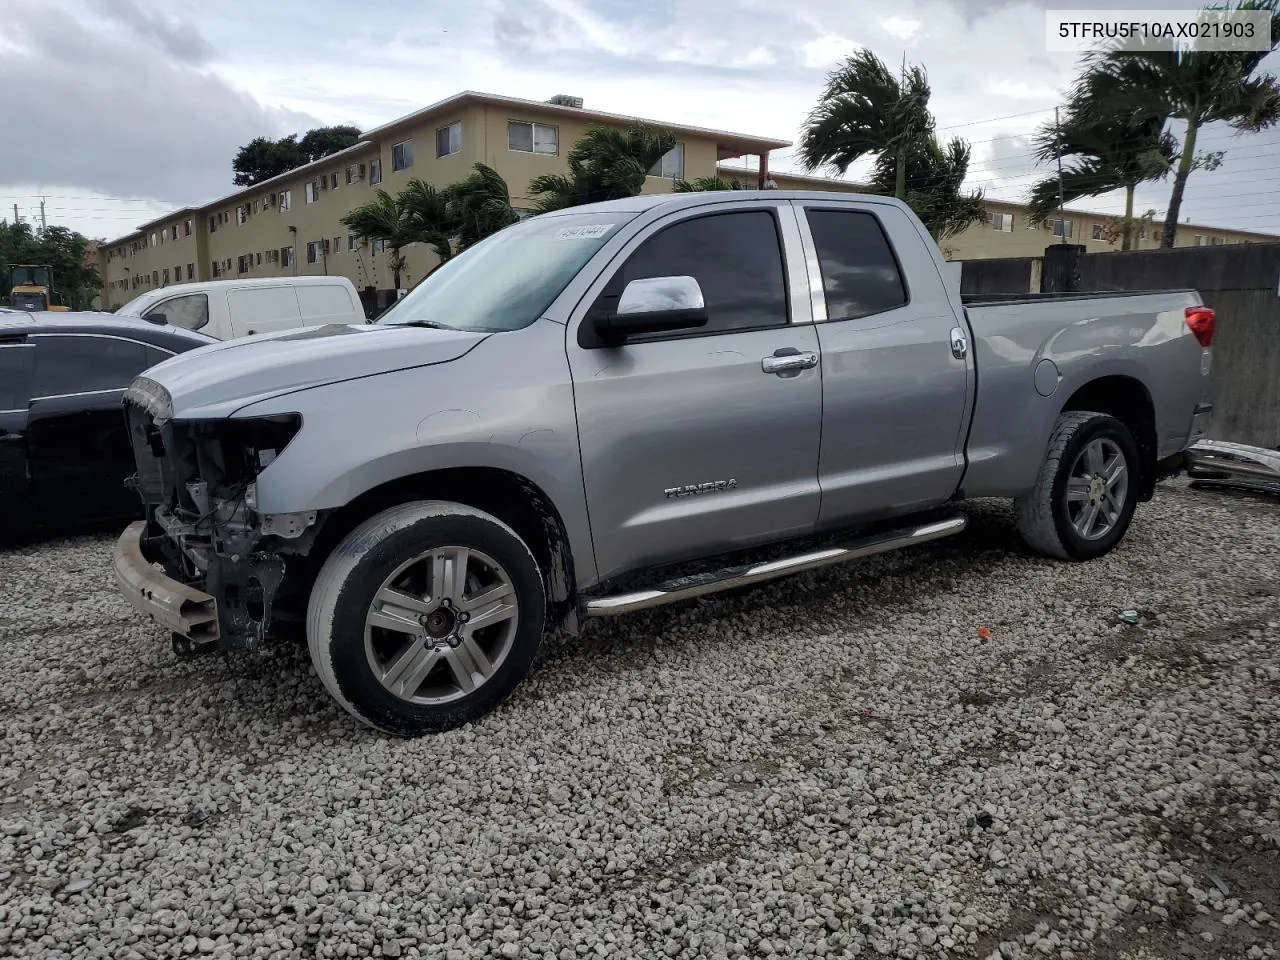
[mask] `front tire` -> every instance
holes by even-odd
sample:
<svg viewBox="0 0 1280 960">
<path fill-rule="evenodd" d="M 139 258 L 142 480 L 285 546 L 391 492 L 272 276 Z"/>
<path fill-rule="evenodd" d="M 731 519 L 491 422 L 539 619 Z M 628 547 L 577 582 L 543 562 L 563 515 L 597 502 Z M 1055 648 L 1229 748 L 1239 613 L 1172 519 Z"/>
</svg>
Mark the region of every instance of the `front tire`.
<svg viewBox="0 0 1280 960">
<path fill-rule="evenodd" d="M 546 605 L 542 578 L 535 558 L 517 534 L 498 518 L 464 505 L 445 501 L 420 501 L 395 506 L 367 520 L 348 535 L 327 558 L 314 584 L 308 606 L 307 631 L 311 659 L 327 691 L 349 712 L 368 725 L 392 734 L 410 736 L 450 729 L 483 716 L 506 697 L 526 675 L 543 633 Z"/>
<path fill-rule="evenodd" d="M 1056 559 L 1079 561 L 1093 559 L 1108 553 L 1121 541 L 1129 526 L 1140 495 L 1138 448 L 1130 431 L 1121 421 L 1100 412 L 1070 411 L 1060 415 L 1051 434 L 1047 456 L 1031 493 L 1015 501 L 1020 535 L 1033 550 Z"/>
</svg>

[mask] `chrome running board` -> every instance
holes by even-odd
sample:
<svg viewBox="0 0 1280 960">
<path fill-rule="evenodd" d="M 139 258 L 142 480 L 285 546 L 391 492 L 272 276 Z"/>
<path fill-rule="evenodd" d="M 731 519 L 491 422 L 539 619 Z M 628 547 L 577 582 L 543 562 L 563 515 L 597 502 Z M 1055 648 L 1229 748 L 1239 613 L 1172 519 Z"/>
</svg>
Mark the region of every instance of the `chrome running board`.
<svg viewBox="0 0 1280 960">
<path fill-rule="evenodd" d="M 741 565 L 670 580 L 650 589 L 587 600 L 586 609 L 587 616 L 613 616 L 758 583 L 797 573 L 928 542 L 954 535 L 965 529 L 968 519 L 963 515 L 956 515 L 943 520 L 923 525 L 895 530 L 854 541 L 846 545 L 818 550 L 766 563 Z"/>
</svg>

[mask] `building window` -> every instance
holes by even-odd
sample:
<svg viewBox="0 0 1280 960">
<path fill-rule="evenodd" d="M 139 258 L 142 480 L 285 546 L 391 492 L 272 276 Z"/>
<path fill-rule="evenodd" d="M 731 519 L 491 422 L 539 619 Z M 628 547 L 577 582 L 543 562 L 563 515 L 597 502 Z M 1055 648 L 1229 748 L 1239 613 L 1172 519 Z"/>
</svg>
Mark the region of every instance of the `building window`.
<svg viewBox="0 0 1280 960">
<path fill-rule="evenodd" d="M 508 140 L 509 150 L 517 152 L 529 152 L 555 156 L 558 152 L 558 127 L 528 122 L 508 121 Z"/>
<path fill-rule="evenodd" d="M 331 187 L 333 189 L 339 189 L 339 175 L 335 172 L 330 175 Z"/>
<path fill-rule="evenodd" d="M 382 239 L 374 239 L 371 244 L 371 253 L 376 254 L 384 252 L 386 248 L 386 241 Z"/>
<path fill-rule="evenodd" d="M 248 271 L 249 266 L 248 259 L 244 254 L 237 257 L 237 273 L 242 274 Z"/>
<path fill-rule="evenodd" d="M 179 239 L 179 226 L 175 223 L 171 228 L 171 239 L 175 240 Z"/>
<path fill-rule="evenodd" d="M 286 267 L 294 265 L 294 251 L 292 246 L 282 247 L 280 251 L 280 255 L 281 265 Z"/>
<path fill-rule="evenodd" d="M 263 262 L 263 253 L 260 251 L 255 254 L 255 266 L 261 266 Z"/>
<path fill-rule="evenodd" d="M 318 201 L 319 186 L 319 182 L 314 180 L 305 184 L 304 196 L 306 205 Z"/>
<path fill-rule="evenodd" d="M 159 270 L 153 270 L 152 275 L 152 284 L 156 286 L 159 282 Z"/>
<path fill-rule="evenodd" d="M 1227 242 L 1224 238 L 1215 236 L 1210 238 L 1210 244 L 1215 246 L 1219 245 L 1223 245 Z"/>
<path fill-rule="evenodd" d="M 307 243 L 306 252 L 306 262 L 309 264 L 315 264 L 319 260 L 320 243 L 317 241 L 311 241 Z"/>
<path fill-rule="evenodd" d="M 342 240 L 342 236 L 336 236 L 333 238 L 332 249 L 335 254 L 341 250 Z"/>
<path fill-rule="evenodd" d="M 1095 241 L 1104 241 L 1108 239 L 1106 226 L 1099 224 L 1091 224 L 1091 239 Z"/>
<path fill-rule="evenodd" d="M 462 137 L 461 122 L 457 121 L 444 127 L 438 128 L 436 132 L 437 157 L 442 157 L 459 152 L 462 146 Z"/>
<path fill-rule="evenodd" d="M 173 279 L 175 283 L 181 282 L 182 278 L 182 267 L 180 264 L 174 266 L 173 273 Z"/>
<path fill-rule="evenodd" d="M 184 236 L 189 237 L 192 235 L 193 225 L 193 221 L 190 219 L 186 219 L 183 224 Z"/>
<path fill-rule="evenodd" d="M 374 158 L 370 163 L 370 185 L 376 185 L 382 181 L 382 167 L 380 158 Z"/>
<path fill-rule="evenodd" d="M 662 156 L 658 162 L 648 172 L 648 176 L 678 179 L 683 178 L 684 170 L 684 143 L 678 143 L 673 148 Z"/>
<path fill-rule="evenodd" d="M 249 209 L 247 204 L 242 204 L 237 206 L 236 211 L 236 217 L 238 225 L 242 225 L 247 221 L 249 213 Z"/>
<path fill-rule="evenodd" d="M 393 171 L 398 171 L 410 168 L 413 164 L 413 145 L 411 140 L 406 140 L 393 145 L 392 150 Z"/>
<path fill-rule="evenodd" d="M 153 231 L 150 235 L 150 244 L 153 248 L 158 245 L 158 241 L 157 234 Z"/>
<path fill-rule="evenodd" d="M 1014 218 L 1012 214 L 1006 213 L 997 213 L 993 212 L 988 214 L 988 221 L 993 230 L 1001 232 L 1011 232 L 1014 224 Z"/>
<path fill-rule="evenodd" d="M 280 193 L 280 210 L 283 212 L 291 209 L 291 190 L 285 190 Z"/>
<path fill-rule="evenodd" d="M 166 286 L 169 282 L 169 268 L 164 268 L 162 276 L 162 283 Z"/>
<path fill-rule="evenodd" d="M 1067 239 L 1071 238 L 1072 234 L 1072 221 L 1069 219 L 1050 219 L 1045 222 L 1046 229 L 1050 230 L 1056 237 Z"/>
<path fill-rule="evenodd" d="M 1205 237 L 1202 235 L 1194 235 L 1192 245 L 1197 247 L 1206 245 L 1205 241 Z"/>
<path fill-rule="evenodd" d="M 348 251 L 356 251 L 358 244 L 358 239 L 356 235 L 347 235 L 347 247 Z"/>
<path fill-rule="evenodd" d="M 186 267 L 186 279 L 189 281 L 193 281 L 195 278 L 194 263 L 188 263 Z"/>
</svg>

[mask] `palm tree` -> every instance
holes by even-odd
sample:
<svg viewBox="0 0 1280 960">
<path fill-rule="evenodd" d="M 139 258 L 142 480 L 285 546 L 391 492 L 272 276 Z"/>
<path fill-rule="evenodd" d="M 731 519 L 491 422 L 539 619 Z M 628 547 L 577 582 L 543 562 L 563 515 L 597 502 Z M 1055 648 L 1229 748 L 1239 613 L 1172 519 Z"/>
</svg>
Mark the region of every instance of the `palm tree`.
<svg viewBox="0 0 1280 960">
<path fill-rule="evenodd" d="M 892 194 L 899 199 L 906 199 L 908 156 L 914 148 L 927 143 L 935 124 L 928 108 L 930 90 L 925 71 L 919 67 L 904 68 L 900 79 L 871 51 L 864 49 L 848 57 L 841 66 L 829 74 L 817 106 L 809 114 L 800 141 L 800 158 L 806 170 L 812 171 L 826 164 L 843 176 L 851 164 L 865 156 L 888 157 L 893 165 Z"/>
<path fill-rule="evenodd" d="M 1162 114 L 1186 123 L 1160 245 L 1172 248 L 1188 177 L 1195 168 L 1215 166 L 1221 155 L 1196 155 L 1197 138 L 1205 125 L 1225 121 L 1239 133 L 1254 133 L 1280 123 L 1280 83 L 1274 75 L 1255 72 L 1269 51 L 1196 51 L 1147 49 L 1128 52 L 1113 50 L 1092 54 L 1087 65 L 1101 76 L 1090 110 L 1117 117 L 1124 123 L 1130 118 Z M 1267 10 L 1271 15 L 1271 49 L 1280 44 L 1280 0 L 1245 0 L 1229 10 Z"/>
<path fill-rule="evenodd" d="M 401 276 L 406 263 L 401 250 L 416 239 L 406 211 L 405 205 L 384 190 L 379 188 L 374 202 L 357 207 L 341 218 L 341 222 L 364 241 L 382 241 L 391 251 L 389 263 L 393 272 L 395 289 L 401 289 Z"/>
<path fill-rule="evenodd" d="M 518 221 L 519 217 L 511 205 L 508 186 L 503 178 L 492 168 L 482 163 L 475 163 L 473 174 L 447 188 L 449 217 L 459 253 L 488 236 Z"/>
<path fill-rule="evenodd" d="M 1091 70 L 1078 79 L 1060 125 L 1045 124 L 1034 138 L 1037 160 L 1043 163 L 1053 162 L 1060 156 L 1066 160 L 1061 177 L 1047 176 L 1031 189 L 1028 219 L 1032 223 L 1041 223 L 1064 203 L 1121 189 L 1125 190 L 1125 214 L 1119 225 L 1123 250 L 1131 250 L 1135 223 L 1134 200 L 1137 185 L 1166 177 L 1179 151 L 1176 139 L 1164 130 L 1167 114 L 1092 115 L 1089 107 L 1098 100 L 1097 85 L 1108 81 Z"/>
<path fill-rule="evenodd" d="M 673 183 L 673 192 L 698 192 L 707 191 L 738 190 L 743 189 L 740 181 L 735 178 L 731 180 L 727 180 L 716 175 L 696 178 L 693 182 L 677 178 Z"/>
<path fill-rule="evenodd" d="M 878 193 L 886 193 L 905 179 L 904 199 L 920 218 L 935 240 L 939 242 L 962 231 L 971 224 L 986 217 L 983 192 L 979 190 L 964 191 L 963 187 L 971 157 L 971 149 L 968 143 L 957 137 L 943 144 L 932 134 L 923 144 L 916 145 L 905 157 L 905 164 L 901 164 L 896 153 L 882 152 L 877 159 L 871 180 Z"/>
<path fill-rule="evenodd" d="M 677 144 L 672 134 L 636 125 L 624 130 L 606 127 L 590 127 L 568 153 L 569 175 L 546 174 L 536 177 L 529 185 L 530 194 L 536 197 L 535 206 L 541 213 L 583 204 L 639 195 L 650 170 Z"/>
<path fill-rule="evenodd" d="M 409 181 L 397 197 L 411 242 L 424 243 L 433 249 L 441 263 L 447 261 L 453 254 L 452 238 L 455 232 L 450 209 L 450 196 L 449 189 L 440 190 L 420 179 L 416 178 Z"/>
</svg>

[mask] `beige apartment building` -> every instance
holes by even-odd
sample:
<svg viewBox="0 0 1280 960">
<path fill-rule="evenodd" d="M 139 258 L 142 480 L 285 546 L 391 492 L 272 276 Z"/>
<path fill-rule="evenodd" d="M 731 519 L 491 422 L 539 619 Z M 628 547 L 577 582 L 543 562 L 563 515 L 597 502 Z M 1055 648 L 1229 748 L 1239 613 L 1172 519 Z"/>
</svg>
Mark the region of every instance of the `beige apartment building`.
<svg viewBox="0 0 1280 960">
<path fill-rule="evenodd" d="M 745 189 L 758 189 L 770 181 L 780 189 L 864 192 L 862 184 L 769 170 L 769 153 L 792 145 L 786 141 L 584 109 L 579 98 L 561 96 L 542 102 L 467 91 L 366 132 L 356 146 L 200 206 L 177 210 L 99 248 L 99 269 L 104 282 L 102 306 L 111 310 L 147 290 L 185 281 L 292 275 L 325 274 L 347 276 L 359 290 L 391 291 L 393 280 L 386 250 L 377 242 L 363 243 L 341 224 L 343 214 L 374 199 L 378 188 L 394 194 L 415 177 L 440 188 L 468 176 L 477 161 L 490 165 L 507 181 L 516 210 L 532 210 L 528 182 L 542 173 L 567 173 L 567 152 L 591 125 L 626 127 L 637 122 L 672 131 L 678 142 L 654 169 L 644 185 L 644 193 L 670 192 L 674 180 L 714 176 L 737 179 Z M 1025 206 L 988 200 L 988 219 L 943 242 L 943 253 L 951 260 L 1038 256 L 1065 231 L 1068 242 L 1082 243 L 1092 251 L 1119 250 L 1119 240 L 1107 238 L 1108 215 L 1070 209 L 1044 226 L 1028 228 Z M 1179 225 L 1177 246 L 1274 241 L 1280 238 L 1265 234 L 1188 225 Z M 407 265 L 401 277 L 402 288 L 412 286 L 436 264 L 436 256 L 421 244 L 404 249 Z M 1158 247 L 1159 223 L 1138 239 L 1139 249 Z"/>
<path fill-rule="evenodd" d="M 757 185 L 772 150 L 790 145 L 785 141 L 583 109 L 578 98 L 558 97 L 545 103 L 467 91 L 369 131 L 353 147 L 196 208 L 185 208 L 139 227 L 136 232 L 102 245 L 100 257 L 106 308 L 119 306 L 148 289 L 191 280 L 314 274 L 344 275 L 359 289 L 390 290 L 393 283 L 387 252 L 378 242 L 364 244 L 341 224 L 341 217 L 354 208 L 374 200 L 378 188 L 394 194 L 416 177 L 440 188 L 469 176 L 478 161 L 490 165 L 507 181 L 516 210 L 532 210 L 527 184 L 541 174 L 568 173 L 566 154 L 591 125 L 628 126 L 638 122 L 670 130 L 678 143 L 657 165 L 645 184 L 644 193 L 670 192 L 673 181 L 714 175 L 718 162 L 745 156 L 755 157 Z M 400 279 L 403 287 L 414 285 L 437 262 L 434 254 L 420 244 L 404 249 L 407 266 Z"/>
</svg>

